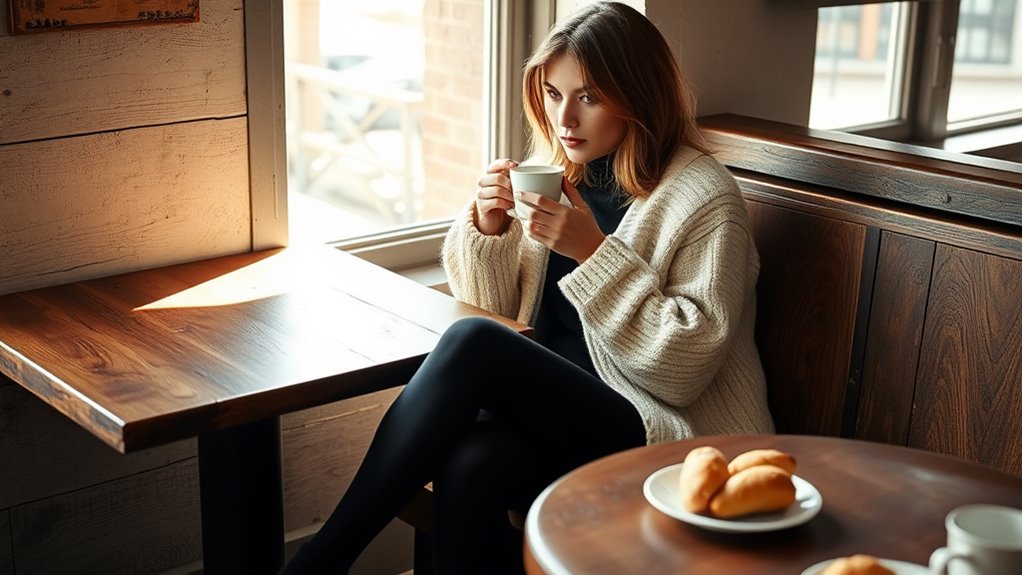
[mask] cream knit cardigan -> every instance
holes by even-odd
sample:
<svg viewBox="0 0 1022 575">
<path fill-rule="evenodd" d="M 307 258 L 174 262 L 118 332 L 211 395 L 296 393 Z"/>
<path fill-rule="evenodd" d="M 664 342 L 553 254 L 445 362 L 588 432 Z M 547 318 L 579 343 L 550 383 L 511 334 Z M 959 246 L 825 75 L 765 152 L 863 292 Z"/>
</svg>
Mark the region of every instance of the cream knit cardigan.
<svg viewBox="0 0 1022 575">
<path fill-rule="evenodd" d="M 760 261 L 748 228 L 743 198 L 731 174 L 713 158 L 685 147 L 673 159 L 659 185 L 648 198 L 633 201 L 616 231 L 579 267 L 559 281 L 558 286 L 580 315 L 587 347 L 600 378 L 633 404 L 643 419 L 649 444 L 700 435 L 769 433 L 774 430 L 767 406 L 765 381 L 754 339 L 755 291 Z M 549 255 L 548 248 L 527 237 L 516 219 L 502 236 L 483 236 L 474 225 L 474 203 L 469 203 L 446 237 L 441 254 L 452 291 L 456 298 L 531 325 L 535 322 Z"/>
</svg>

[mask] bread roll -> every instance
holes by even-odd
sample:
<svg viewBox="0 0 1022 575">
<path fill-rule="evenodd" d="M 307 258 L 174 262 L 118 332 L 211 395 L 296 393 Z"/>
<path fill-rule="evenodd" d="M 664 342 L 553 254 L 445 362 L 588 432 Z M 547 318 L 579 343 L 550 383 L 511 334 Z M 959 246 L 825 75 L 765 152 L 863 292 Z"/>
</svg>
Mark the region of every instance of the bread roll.
<svg viewBox="0 0 1022 575">
<path fill-rule="evenodd" d="M 691 513 L 701 513 L 706 510 L 708 501 L 729 478 L 726 458 L 717 448 L 705 446 L 695 448 L 689 452 L 685 459 L 680 475 L 679 490 L 683 507 Z"/>
<path fill-rule="evenodd" d="M 895 575 L 895 572 L 883 566 L 872 556 L 862 554 L 858 554 L 853 556 L 840 558 L 829 564 L 819 575 Z"/>
<path fill-rule="evenodd" d="M 755 513 L 778 511 L 791 505 L 795 499 L 795 489 L 790 475 L 784 469 L 771 465 L 757 465 L 743 470 L 731 476 L 709 502 L 709 511 L 712 516 L 727 519 Z"/>
<path fill-rule="evenodd" d="M 734 458 L 728 465 L 728 470 L 732 475 L 740 471 L 756 465 L 773 465 L 782 468 L 790 474 L 794 473 L 796 469 L 796 462 L 793 456 L 785 452 L 774 449 L 755 449 L 741 454 Z"/>
</svg>

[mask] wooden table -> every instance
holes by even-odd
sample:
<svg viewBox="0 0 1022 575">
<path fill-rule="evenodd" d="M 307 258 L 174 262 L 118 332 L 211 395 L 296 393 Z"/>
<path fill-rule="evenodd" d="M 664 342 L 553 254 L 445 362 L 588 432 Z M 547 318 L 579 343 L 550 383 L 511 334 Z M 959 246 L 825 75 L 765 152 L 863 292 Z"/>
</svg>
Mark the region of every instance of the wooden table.
<svg viewBox="0 0 1022 575">
<path fill-rule="evenodd" d="M 570 575 L 641 573 L 650 575 L 683 573 L 687 575 L 741 573 L 797 575 L 811 565 L 827 559 L 861 553 L 925 565 L 932 551 L 946 543 L 944 517 L 952 508 L 969 503 L 997 503 L 1022 508 L 1022 478 L 946 456 L 900 447 L 837 438 L 802 436 L 720 436 L 638 448 L 603 458 L 567 474 L 548 488 L 531 507 L 526 524 L 526 563 L 529 574 Z M 821 512 L 807 523 L 782 531 L 753 534 L 735 534 L 704 531 L 662 514 L 647 503 L 641 487 L 647 476 L 661 468 L 682 461 L 691 448 L 702 445 L 717 446 L 729 458 L 749 449 L 769 446 L 791 452 L 798 461 L 797 474 L 816 486 L 824 499 Z"/>
<path fill-rule="evenodd" d="M 283 561 L 283 515 L 279 415 L 405 383 L 451 322 L 467 316 L 488 316 L 521 331 L 528 329 L 335 249 L 318 247 L 256 252 L 0 296 L 0 371 L 123 454 L 197 435 L 205 573 L 275 573 Z"/>
</svg>

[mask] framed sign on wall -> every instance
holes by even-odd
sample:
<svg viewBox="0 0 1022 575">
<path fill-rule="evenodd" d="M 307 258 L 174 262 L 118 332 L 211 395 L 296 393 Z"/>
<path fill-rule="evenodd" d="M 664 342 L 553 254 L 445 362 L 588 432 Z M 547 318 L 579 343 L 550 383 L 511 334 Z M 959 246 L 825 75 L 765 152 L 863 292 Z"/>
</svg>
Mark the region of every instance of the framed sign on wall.
<svg viewBox="0 0 1022 575">
<path fill-rule="evenodd" d="M 10 11 L 10 30 L 13 35 L 80 27 L 113 26 L 181 22 L 197 22 L 199 18 L 199 0 L 8 0 Z"/>
</svg>

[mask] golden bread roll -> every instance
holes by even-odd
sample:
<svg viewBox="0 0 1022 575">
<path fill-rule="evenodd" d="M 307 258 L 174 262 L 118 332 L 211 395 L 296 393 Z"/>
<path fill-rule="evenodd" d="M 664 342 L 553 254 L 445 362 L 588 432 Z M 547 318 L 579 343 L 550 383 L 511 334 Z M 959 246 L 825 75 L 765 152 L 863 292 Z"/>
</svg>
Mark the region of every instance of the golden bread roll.
<svg viewBox="0 0 1022 575">
<path fill-rule="evenodd" d="M 785 452 L 774 449 L 757 449 L 745 452 L 735 457 L 728 465 L 728 470 L 732 475 L 747 468 L 757 465 L 773 465 L 782 468 L 790 474 L 794 473 L 796 469 L 796 462 L 793 456 Z"/>
<path fill-rule="evenodd" d="M 790 475 L 784 469 L 771 465 L 757 465 L 743 470 L 731 476 L 709 502 L 710 516 L 727 519 L 757 513 L 776 511 L 789 507 L 795 500 L 795 489 Z"/>
<path fill-rule="evenodd" d="M 895 572 L 881 565 L 877 559 L 871 556 L 862 554 L 858 554 L 853 556 L 840 558 L 829 564 L 819 575 L 895 575 Z"/>
<path fill-rule="evenodd" d="M 695 448 L 689 452 L 685 459 L 680 475 L 679 490 L 683 507 L 691 513 L 700 513 L 706 510 L 708 501 L 728 479 L 727 461 L 722 452 L 712 447 L 705 446 Z"/>
</svg>

